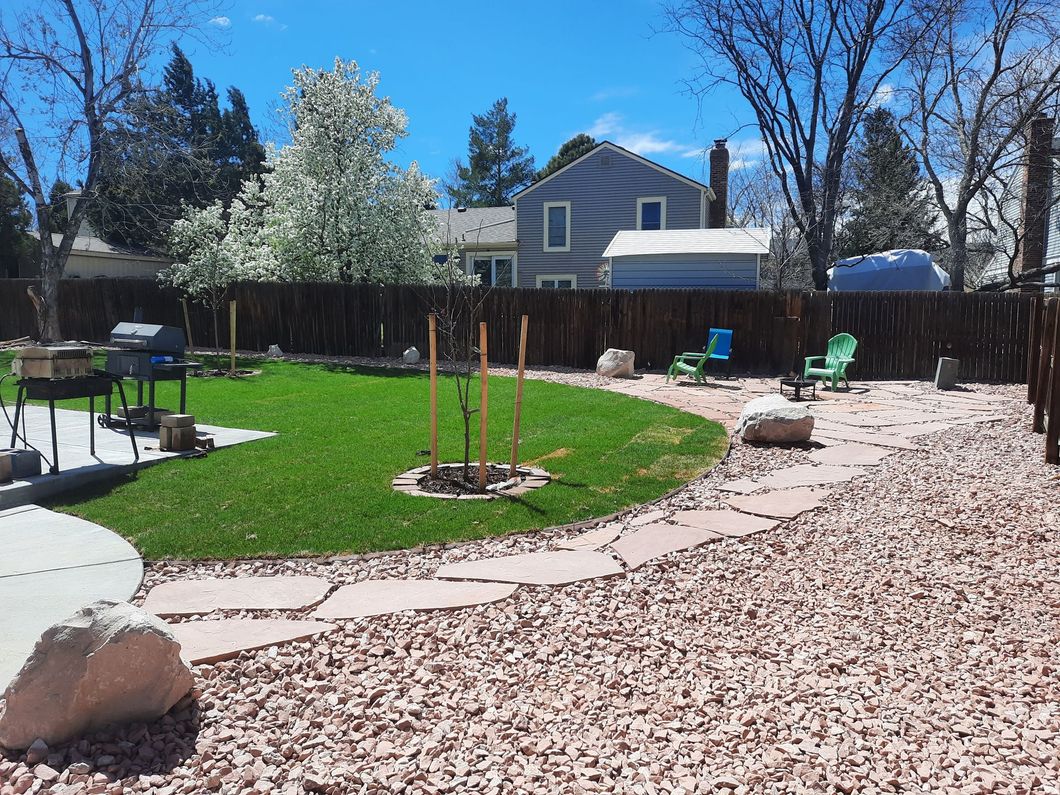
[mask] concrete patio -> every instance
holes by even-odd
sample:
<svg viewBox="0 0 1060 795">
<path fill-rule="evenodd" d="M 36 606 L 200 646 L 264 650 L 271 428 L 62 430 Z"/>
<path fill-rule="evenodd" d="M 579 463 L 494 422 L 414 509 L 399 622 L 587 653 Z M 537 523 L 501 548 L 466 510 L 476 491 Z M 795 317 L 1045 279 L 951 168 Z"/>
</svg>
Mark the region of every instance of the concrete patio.
<svg viewBox="0 0 1060 795">
<path fill-rule="evenodd" d="M 95 454 L 90 453 L 90 426 L 87 412 L 56 408 L 55 412 L 60 472 L 54 475 L 48 473 L 48 463 L 42 462 L 42 475 L 14 481 L 0 485 L 0 510 L 38 502 L 61 493 L 95 483 L 118 479 L 128 474 L 168 459 L 195 454 L 160 451 L 158 432 L 135 431 L 139 461 L 134 461 L 128 431 L 95 426 Z M 51 432 L 47 407 L 25 406 L 26 439 L 48 459 L 52 457 Z M 269 432 L 227 428 L 199 423 L 197 427 L 200 433 L 212 434 L 217 449 L 276 435 Z M 10 440 L 10 427 L 4 422 L 0 444 L 6 446 Z M 15 446 L 23 447 L 21 441 Z"/>
</svg>

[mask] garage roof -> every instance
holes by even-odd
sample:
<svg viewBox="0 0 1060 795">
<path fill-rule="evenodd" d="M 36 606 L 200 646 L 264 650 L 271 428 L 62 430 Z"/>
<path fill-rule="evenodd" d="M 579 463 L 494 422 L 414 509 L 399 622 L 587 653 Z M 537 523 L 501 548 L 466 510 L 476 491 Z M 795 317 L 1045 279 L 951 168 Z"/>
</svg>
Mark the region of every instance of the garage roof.
<svg viewBox="0 0 1060 795">
<path fill-rule="evenodd" d="M 703 229 L 619 231 L 612 240 L 603 253 L 603 257 L 678 254 L 769 254 L 770 230 L 762 228 L 731 228 L 727 229 Z"/>
</svg>

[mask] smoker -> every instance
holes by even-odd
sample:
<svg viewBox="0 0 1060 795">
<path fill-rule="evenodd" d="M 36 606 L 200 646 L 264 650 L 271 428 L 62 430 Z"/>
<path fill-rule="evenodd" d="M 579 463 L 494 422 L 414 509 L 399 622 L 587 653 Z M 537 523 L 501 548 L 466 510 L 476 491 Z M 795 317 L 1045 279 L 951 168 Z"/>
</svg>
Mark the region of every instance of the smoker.
<svg viewBox="0 0 1060 795">
<path fill-rule="evenodd" d="M 155 386 L 158 381 L 180 381 L 179 413 L 186 414 L 186 382 L 188 370 L 201 368 L 201 364 L 184 359 L 186 345 L 183 331 L 178 327 L 132 322 L 120 322 L 112 329 L 106 363 L 106 372 L 117 378 L 137 381 L 137 406 L 126 411 L 123 417 L 112 417 L 108 400 L 106 413 L 100 417 L 100 424 L 109 427 L 135 425 L 139 427 L 158 428 L 162 415 L 169 412 L 155 406 Z M 144 403 L 144 384 L 148 386 L 148 401 Z"/>
</svg>

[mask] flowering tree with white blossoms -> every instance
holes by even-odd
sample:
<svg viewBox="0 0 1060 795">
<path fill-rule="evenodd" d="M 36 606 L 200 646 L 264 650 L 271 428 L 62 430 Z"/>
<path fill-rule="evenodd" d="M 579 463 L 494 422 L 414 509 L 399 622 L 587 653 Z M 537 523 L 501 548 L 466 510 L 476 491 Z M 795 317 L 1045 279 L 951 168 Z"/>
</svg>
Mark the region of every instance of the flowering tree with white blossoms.
<svg viewBox="0 0 1060 795">
<path fill-rule="evenodd" d="M 201 209 L 189 208 L 172 226 L 169 233 L 169 250 L 175 261 L 174 265 L 159 274 L 160 281 L 176 287 L 209 308 L 213 317 L 214 348 L 220 351 L 218 315 L 225 302 L 231 284 L 239 278 L 239 270 L 231 254 L 228 231 L 229 226 L 224 217 L 224 209 L 220 201 Z"/>
<path fill-rule="evenodd" d="M 407 116 L 386 98 L 377 96 L 379 74 L 361 72 L 355 61 L 336 60 L 332 71 L 303 68 L 294 71 L 294 83 L 283 94 L 292 143 L 270 152 L 262 189 L 262 222 L 276 272 L 259 274 L 266 279 L 390 283 L 415 283 L 433 280 L 430 241 L 436 227 L 427 209 L 437 200 L 433 185 L 413 163 L 406 171 L 385 158 L 407 134 Z"/>
</svg>

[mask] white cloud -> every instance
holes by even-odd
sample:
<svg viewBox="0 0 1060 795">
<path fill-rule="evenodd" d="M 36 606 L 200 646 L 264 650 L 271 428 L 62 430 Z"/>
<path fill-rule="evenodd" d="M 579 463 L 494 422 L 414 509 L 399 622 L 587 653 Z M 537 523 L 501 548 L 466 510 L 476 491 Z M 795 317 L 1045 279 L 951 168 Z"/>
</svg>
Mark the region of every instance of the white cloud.
<svg viewBox="0 0 1060 795">
<path fill-rule="evenodd" d="M 586 132 L 596 139 L 607 139 L 622 147 L 642 155 L 679 152 L 689 149 L 687 145 L 663 137 L 655 131 L 647 130 L 636 130 L 629 127 L 620 113 L 608 112 L 598 117 Z"/>
<path fill-rule="evenodd" d="M 639 93 L 640 89 L 635 86 L 615 86 L 601 89 L 592 94 L 590 98 L 592 102 L 601 102 L 613 99 L 624 98 L 633 96 Z"/>
<path fill-rule="evenodd" d="M 224 29 L 228 28 L 232 25 L 230 18 L 226 16 L 218 16 L 209 20 L 209 24 Z"/>
<path fill-rule="evenodd" d="M 895 86 L 889 83 L 882 83 L 877 89 L 870 102 L 870 106 L 874 108 L 888 105 L 894 100 L 896 92 Z"/>
<path fill-rule="evenodd" d="M 273 16 L 261 13 L 260 13 L 252 17 L 253 21 L 280 30 L 286 30 L 288 26 L 285 24 L 279 23 Z"/>
</svg>

